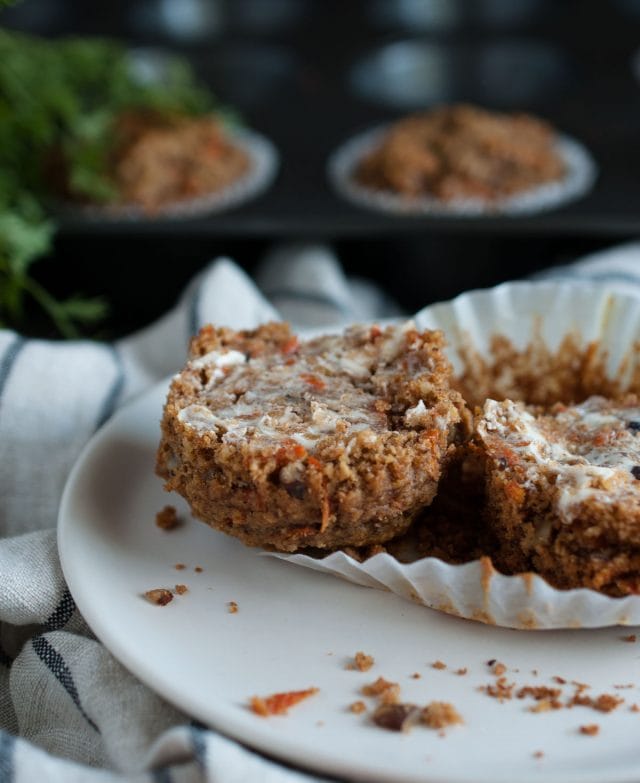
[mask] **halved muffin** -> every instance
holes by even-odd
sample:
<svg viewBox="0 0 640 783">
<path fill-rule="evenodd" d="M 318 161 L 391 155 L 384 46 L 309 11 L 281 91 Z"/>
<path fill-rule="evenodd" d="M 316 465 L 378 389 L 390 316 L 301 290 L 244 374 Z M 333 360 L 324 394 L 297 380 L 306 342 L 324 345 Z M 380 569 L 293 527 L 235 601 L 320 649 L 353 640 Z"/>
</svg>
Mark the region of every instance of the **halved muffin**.
<svg viewBox="0 0 640 783">
<path fill-rule="evenodd" d="M 477 426 L 477 437 L 486 454 L 486 479 L 487 519 L 498 545 L 495 564 L 509 573 L 535 571 L 559 588 L 588 587 L 613 595 L 640 593 L 640 401 L 634 394 L 617 401 L 595 396 L 577 405 L 558 404 L 548 410 L 509 401 L 488 400 Z"/>
<path fill-rule="evenodd" d="M 300 342 L 283 323 L 271 323 L 247 332 L 207 326 L 193 339 L 188 363 L 171 384 L 163 416 L 157 470 L 168 490 L 176 490 L 188 501 L 195 516 L 251 545 L 292 552 L 305 547 L 333 548 L 385 542 L 406 529 L 416 514 L 433 500 L 445 462 L 466 425 L 465 406 L 459 394 L 450 388 L 451 367 L 443 352 L 443 334 L 433 331 L 418 332 L 413 324 L 385 327 L 355 326 L 343 333 Z"/>
</svg>

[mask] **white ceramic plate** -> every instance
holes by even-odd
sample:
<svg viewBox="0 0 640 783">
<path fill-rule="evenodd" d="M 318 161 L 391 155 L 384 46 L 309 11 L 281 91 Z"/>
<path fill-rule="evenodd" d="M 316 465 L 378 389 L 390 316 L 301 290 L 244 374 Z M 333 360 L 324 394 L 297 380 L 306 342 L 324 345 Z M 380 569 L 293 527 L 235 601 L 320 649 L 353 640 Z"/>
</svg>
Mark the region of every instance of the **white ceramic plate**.
<svg viewBox="0 0 640 783">
<path fill-rule="evenodd" d="M 495 701 L 476 688 L 494 680 L 485 662 L 496 658 L 508 666 L 507 678 L 521 684 L 551 685 L 554 674 L 592 684 L 591 693 L 613 692 L 613 685 L 640 681 L 640 645 L 622 641 L 625 629 L 524 632 L 484 626 L 413 605 L 392 594 L 355 585 L 265 557 L 191 519 L 180 529 L 164 533 L 155 526 L 155 513 L 169 501 L 185 512 L 182 502 L 165 494 L 153 472 L 161 409 L 167 387 L 163 383 L 118 413 L 92 440 L 70 476 L 59 514 L 59 546 L 64 572 L 75 601 L 97 636 L 128 669 L 174 704 L 218 730 L 268 754 L 325 774 L 371 781 L 421 781 L 490 783 L 539 782 L 623 783 L 640 780 L 639 715 L 628 708 L 640 698 L 638 687 L 617 691 L 627 702 L 606 716 L 583 707 L 533 714 L 530 700 Z M 403 699 L 422 704 L 434 699 L 452 702 L 465 719 L 465 725 L 448 730 L 444 736 L 419 726 L 404 736 L 371 726 L 367 716 L 350 713 L 347 705 L 360 698 L 359 688 L 381 675 L 401 683 Z M 249 696 L 316 686 L 321 691 L 282 717 L 259 718 L 246 708 Z M 190 591 L 164 607 L 150 605 L 140 595 L 149 588 L 170 586 L 186 583 Z M 349 670 L 344 666 L 358 649 L 375 656 L 376 664 L 367 674 Z M 599 736 L 580 735 L 579 725 L 599 723 Z M 447 670 L 434 670 L 429 664 L 437 659 L 447 663 Z M 238 602 L 238 614 L 229 614 L 228 601 Z M 464 677 L 452 672 L 462 666 L 469 670 Z M 181 572 L 173 568 L 177 561 L 189 566 Z"/>
</svg>

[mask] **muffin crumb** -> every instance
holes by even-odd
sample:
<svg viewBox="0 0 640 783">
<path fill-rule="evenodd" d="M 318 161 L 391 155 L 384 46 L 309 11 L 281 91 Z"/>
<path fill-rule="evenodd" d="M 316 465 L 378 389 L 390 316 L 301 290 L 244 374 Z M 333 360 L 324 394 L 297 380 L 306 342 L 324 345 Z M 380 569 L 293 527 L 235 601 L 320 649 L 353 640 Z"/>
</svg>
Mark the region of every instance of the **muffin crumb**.
<svg viewBox="0 0 640 783">
<path fill-rule="evenodd" d="M 373 656 L 368 655 L 361 651 L 357 651 L 353 661 L 348 664 L 346 668 L 350 670 L 357 670 L 361 672 L 366 672 L 371 669 L 375 662 Z"/>
<path fill-rule="evenodd" d="M 377 680 L 370 684 L 362 686 L 361 693 L 366 696 L 375 697 L 381 696 L 385 691 L 391 688 L 399 687 L 398 683 L 391 682 L 382 677 L 378 677 Z"/>
<path fill-rule="evenodd" d="M 562 708 L 562 704 L 557 701 L 549 699 L 541 699 L 534 705 L 529 708 L 529 712 L 536 713 L 549 712 L 547 711 L 557 710 Z"/>
<path fill-rule="evenodd" d="M 150 603 L 161 606 L 165 606 L 173 600 L 173 595 L 170 590 L 163 588 L 150 589 L 144 593 L 144 596 Z"/>
<path fill-rule="evenodd" d="M 398 704 L 400 700 L 400 685 L 396 683 L 389 685 L 381 694 L 379 698 L 381 704 Z"/>
<path fill-rule="evenodd" d="M 515 683 L 509 683 L 506 678 L 503 676 L 498 678 L 494 684 L 489 684 L 480 688 L 482 690 L 489 696 L 496 699 L 501 702 L 513 698 L 513 692 L 515 688 Z"/>
<path fill-rule="evenodd" d="M 433 729 L 442 729 L 453 725 L 465 723 L 462 718 L 453 705 L 447 702 L 433 701 L 422 709 L 421 714 L 421 722 Z"/>
<path fill-rule="evenodd" d="M 170 530 L 176 528 L 179 524 L 179 519 L 175 507 L 171 505 L 166 505 L 161 511 L 157 512 L 155 520 L 158 528 L 165 530 Z"/>
</svg>

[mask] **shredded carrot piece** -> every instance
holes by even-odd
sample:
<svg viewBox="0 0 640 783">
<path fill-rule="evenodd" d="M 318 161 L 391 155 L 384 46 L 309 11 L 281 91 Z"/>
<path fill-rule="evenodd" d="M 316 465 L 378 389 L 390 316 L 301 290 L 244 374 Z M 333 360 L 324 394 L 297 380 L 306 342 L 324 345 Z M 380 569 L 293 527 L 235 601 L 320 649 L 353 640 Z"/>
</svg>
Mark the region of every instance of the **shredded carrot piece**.
<svg viewBox="0 0 640 783">
<path fill-rule="evenodd" d="M 283 441 L 283 445 L 277 450 L 275 455 L 276 461 L 280 464 L 294 460 L 298 460 L 302 459 L 306 456 L 307 452 L 303 446 L 292 439 L 287 439 Z"/>
<path fill-rule="evenodd" d="M 315 375 L 310 373 L 302 373 L 300 376 L 301 379 L 311 386 L 319 390 L 322 390 L 326 388 L 326 384 L 322 379 Z"/>
<path fill-rule="evenodd" d="M 305 690 L 276 693 L 266 697 L 253 696 L 250 701 L 250 706 L 253 712 L 263 717 L 271 715 L 281 715 L 286 714 L 289 708 L 319 691 L 317 687 L 313 687 Z"/>
<path fill-rule="evenodd" d="M 281 352 L 286 355 L 294 352 L 298 349 L 299 345 L 298 338 L 294 334 L 288 341 L 284 343 L 281 349 Z"/>
</svg>

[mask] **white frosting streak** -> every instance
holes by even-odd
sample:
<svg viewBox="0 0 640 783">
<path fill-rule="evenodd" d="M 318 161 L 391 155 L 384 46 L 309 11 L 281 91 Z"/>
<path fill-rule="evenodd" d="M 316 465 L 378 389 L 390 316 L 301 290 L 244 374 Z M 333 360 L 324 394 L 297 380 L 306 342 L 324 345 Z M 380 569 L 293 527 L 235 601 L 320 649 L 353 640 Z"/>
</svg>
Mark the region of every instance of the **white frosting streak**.
<svg viewBox="0 0 640 783">
<path fill-rule="evenodd" d="M 214 367 L 212 378 L 216 380 L 225 377 L 224 367 L 228 367 L 243 364 L 247 361 L 247 357 L 241 352 L 232 349 L 227 351 L 219 351 L 215 350 L 190 361 L 189 366 L 193 369 L 200 369 Z"/>
<path fill-rule="evenodd" d="M 503 439 L 509 448 L 518 455 L 526 470 L 526 485 L 530 488 L 539 480 L 541 467 L 555 484 L 555 505 L 558 513 L 564 521 L 570 522 L 578 505 L 592 498 L 608 504 L 617 496 L 640 491 L 640 486 L 631 470 L 640 466 L 640 436 L 628 423 L 640 421 L 640 408 L 628 407 L 614 407 L 602 398 L 592 397 L 580 405 L 567 407 L 552 415 L 536 417 L 521 404 L 510 401 L 498 402 L 489 399 L 485 405 L 483 419 L 478 428 L 481 437 L 490 439 L 493 435 Z"/>
</svg>

